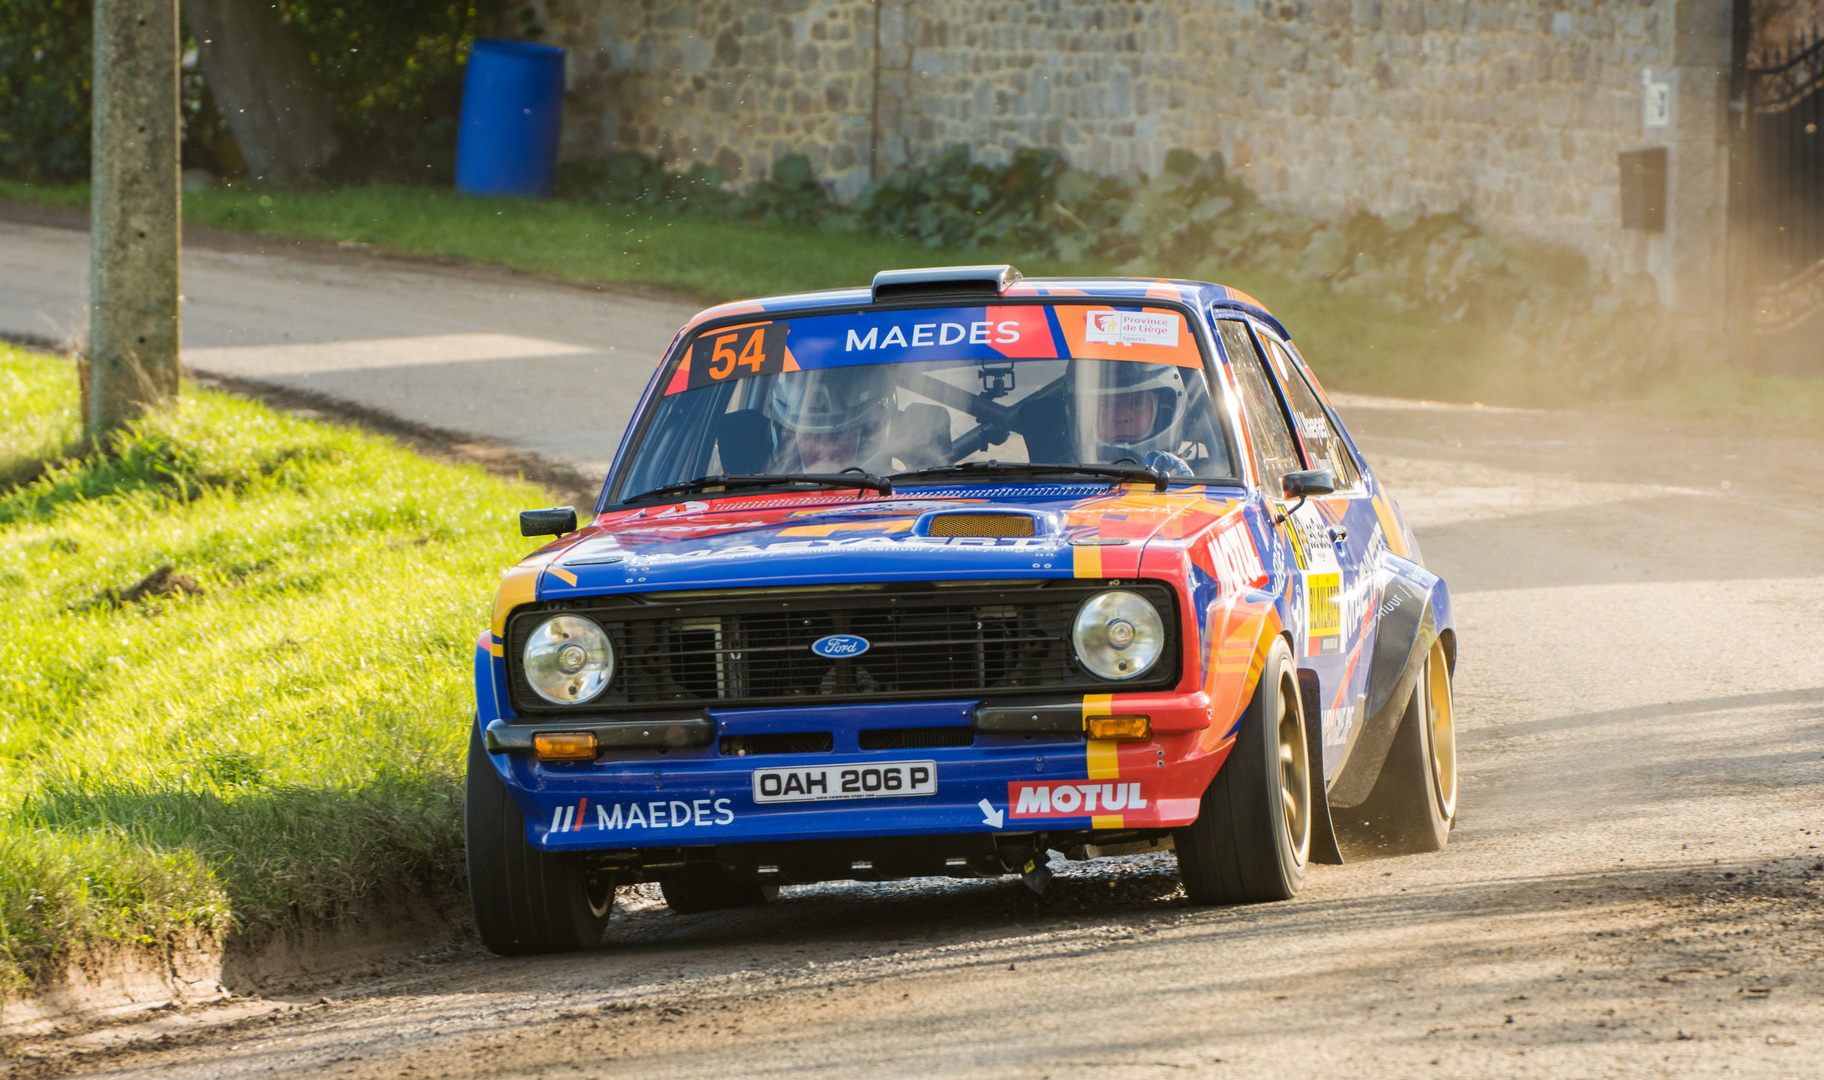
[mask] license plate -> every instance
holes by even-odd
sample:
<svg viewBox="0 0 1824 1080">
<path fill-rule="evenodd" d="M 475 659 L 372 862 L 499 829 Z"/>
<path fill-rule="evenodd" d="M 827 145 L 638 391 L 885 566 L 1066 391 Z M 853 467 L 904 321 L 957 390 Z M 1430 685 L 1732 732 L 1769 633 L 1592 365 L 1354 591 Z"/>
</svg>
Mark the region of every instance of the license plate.
<svg viewBox="0 0 1824 1080">
<path fill-rule="evenodd" d="M 866 765 L 757 769 L 752 774 L 753 798 L 758 803 L 768 803 L 934 795 L 937 791 L 936 765 L 933 761 L 880 762 Z"/>
</svg>

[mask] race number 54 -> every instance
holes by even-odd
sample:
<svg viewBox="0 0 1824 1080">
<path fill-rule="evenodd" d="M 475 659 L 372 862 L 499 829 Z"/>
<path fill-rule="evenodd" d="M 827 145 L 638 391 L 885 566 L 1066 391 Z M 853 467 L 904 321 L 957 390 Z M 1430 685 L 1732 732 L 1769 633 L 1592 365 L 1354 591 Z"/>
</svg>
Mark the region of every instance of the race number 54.
<svg viewBox="0 0 1824 1080">
<path fill-rule="evenodd" d="M 688 386 L 693 389 L 729 380 L 778 373 L 784 370 L 784 362 L 787 327 L 781 324 L 770 323 L 756 326 L 704 332 L 693 345 Z"/>
</svg>

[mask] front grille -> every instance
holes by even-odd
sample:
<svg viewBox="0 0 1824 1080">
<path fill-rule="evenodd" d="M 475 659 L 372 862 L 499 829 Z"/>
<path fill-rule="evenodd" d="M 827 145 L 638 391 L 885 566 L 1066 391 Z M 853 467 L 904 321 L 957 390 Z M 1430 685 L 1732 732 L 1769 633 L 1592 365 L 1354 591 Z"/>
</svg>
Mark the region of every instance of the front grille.
<svg viewBox="0 0 1824 1080">
<path fill-rule="evenodd" d="M 829 752 L 833 749 L 833 735 L 829 732 L 799 732 L 795 733 L 767 733 L 747 735 L 724 736 L 719 741 L 719 752 L 725 756 L 749 756 L 756 755 Z"/>
<path fill-rule="evenodd" d="M 539 603 L 514 615 L 508 627 L 509 672 L 515 705 L 522 714 L 537 715 L 580 711 L 549 706 L 529 690 L 518 663 L 525 639 L 546 612 L 561 610 L 597 620 L 614 641 L 617 671 L 604 697 L 579 708 L 593 712 L 630 708 L 760 705 L 776 703 L 829 704 L 872 701 L 964 699 L 995 694 L 1157 688 L 1175 683 L 1178 669 L 1177 615 L 1171 589 L 1150 582 L 1124 586 L 1143 593 L 1159 607 L 1168 632 L 1164 655 L 1156 669 L 1140 679 L 1114 685 L 1079 668 L 1069 638 L 1080 603 L 1105 588 L 1101 583 L 1065 580 L 992 584 L 908 583 L 842 588 L 801 588 L 614 596 Z M 835 634 L 866 638 L 870 647 L 860 655 L 828 659 L 811 652 L 812 643 Z"/>
<path fill-rule="evenodd" d="M 961 726 L 864 730 L 859 733 L 859 747 L 865 751 L 973 746 L 974 732 L 973 727 Z"/>
</svg>

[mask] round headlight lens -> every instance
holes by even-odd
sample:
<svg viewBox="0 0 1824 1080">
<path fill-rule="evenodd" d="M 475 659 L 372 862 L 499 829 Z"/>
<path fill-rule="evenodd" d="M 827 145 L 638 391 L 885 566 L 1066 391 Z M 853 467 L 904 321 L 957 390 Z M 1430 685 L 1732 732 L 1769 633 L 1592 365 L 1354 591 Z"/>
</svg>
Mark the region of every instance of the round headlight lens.
<svg viewBox="0 0 1824 1080">
<path fill-rule="evenodd" d="M 1091 598 L 1080 608 L 1074 624 L 1073 641 L 1078 659 L 1090 672 L 1105 679 L 1122 680 L 1134 678 L 1149 670 L 1161 656 L 1165 641 L 1164 622 L 1154 605 L 1139 594 L 1124 590 L 1111 590 Z"/>
<path fill-rule="evenodd" d="M 528 683 L 539 696 L 552 703 L 566 705 L 587 702 L 601 693 L 611 678 L 615 661 L 613 647 L 607 635 L 590 619 L 572 615 L 557 615 L 541 623 L 527 639 L 523 655 L 524 672 Z"/>
</svg>

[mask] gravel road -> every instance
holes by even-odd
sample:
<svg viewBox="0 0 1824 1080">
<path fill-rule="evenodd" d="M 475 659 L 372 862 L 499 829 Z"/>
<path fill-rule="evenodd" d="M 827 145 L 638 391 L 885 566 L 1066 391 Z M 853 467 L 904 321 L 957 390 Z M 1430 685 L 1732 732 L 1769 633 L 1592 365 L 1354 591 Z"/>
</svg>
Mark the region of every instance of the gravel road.
<svg viewBox="0 0 1824 1080">
<path fill-rule="evenodd" d="M 1170 854 L 1066 865 L 1042 899 L 1011 880 L 790 888 L 766 910 L 674 917 L 646 887 L 623 891 L 608 948 L 576 957 L 504 960 L 462 950 L 299 996 L 249 999 L 13 1049 L 12 1076 L 271 1077 L 945 1076 L 1026 1077 L 1800 1076 L 1824 1061 L 1824 626 L 1824 442 L 1618 416 L 1528 412 L 1347 397 L 1344 415 L 1413 521 L 1428 562 L 1452 582 L 1460 628 L 1461 819 L 1445 853 L 1317 867 L 1298 900 L 1249 908 L 1193 909 L 1179 891 Z"/>
</svg>

